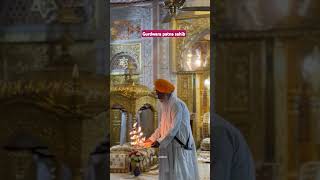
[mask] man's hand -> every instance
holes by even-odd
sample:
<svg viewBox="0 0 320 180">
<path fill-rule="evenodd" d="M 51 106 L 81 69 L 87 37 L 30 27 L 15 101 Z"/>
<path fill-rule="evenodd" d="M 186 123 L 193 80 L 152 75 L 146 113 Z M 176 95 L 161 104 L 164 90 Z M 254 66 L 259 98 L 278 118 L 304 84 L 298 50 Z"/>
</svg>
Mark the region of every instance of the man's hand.
<svg viewBox="0 0 320 180">
<path fill-rule="evenodd" d="M 151 146 L 151 147 L 156 148 L 158 148 L 160 145 L 158 141 L 156 141 L 152 143 Z"/>
<path fill-rule="evenodd" d="M 147 139 L 144 143 L 144 147 L 149 148 L 152 146 L 153 142 L 149 139 Z"/>
</svg>

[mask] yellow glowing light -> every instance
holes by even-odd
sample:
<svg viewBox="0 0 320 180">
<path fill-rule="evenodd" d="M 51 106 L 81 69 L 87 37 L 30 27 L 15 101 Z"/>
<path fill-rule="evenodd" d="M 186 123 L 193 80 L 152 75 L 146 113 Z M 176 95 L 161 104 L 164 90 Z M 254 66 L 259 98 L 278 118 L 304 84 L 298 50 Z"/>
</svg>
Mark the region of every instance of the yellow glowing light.
<svg viewBox="0 0 320 180">
<path fill-rule="evenodd" d="M 209 90 L 210 86 L 210 79 L 208 78 L 209 79 L 205 79 L 204 84 Z"/>
<path fill-rule="evenodd" d="M 130 144 L 133 146 L 140 147 L 144 146 L 145 137 L 143 137 L 143 134 L 141 126 L 138 125 L 137 122 L 133 124 L 133 129 L 130 133 L 130 138 L 132 142 Z"/>
<path fill-rule="evenodd" d="M 194 14 L 197 15 L 209 15 L 210 13 L 210 11 L 195 11 Z"/>
<path fill-rule="evenodd" d="M 199 59 L 198 58 L 195 62 L 195 63 L 199 68 L 201 65 L 201 60 Z"/>
</svg>

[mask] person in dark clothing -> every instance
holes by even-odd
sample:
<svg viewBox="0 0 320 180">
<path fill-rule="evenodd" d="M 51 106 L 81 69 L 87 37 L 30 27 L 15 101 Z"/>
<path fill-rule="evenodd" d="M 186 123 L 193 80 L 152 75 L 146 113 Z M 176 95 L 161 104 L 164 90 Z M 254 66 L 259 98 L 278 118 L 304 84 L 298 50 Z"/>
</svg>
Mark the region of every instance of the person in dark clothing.
<svg viewBox="0 0 320 180">
<path fill-rule="evenodd" d="M 213 124 L 213 135 L 211 136 L 213 139 L 213 180 L 255 180 L 255 168 L 252 156 L 249 148 L 243 136 L 240 131 L 231 124 L 218 115 L 214 113 Z"/>
</svg>

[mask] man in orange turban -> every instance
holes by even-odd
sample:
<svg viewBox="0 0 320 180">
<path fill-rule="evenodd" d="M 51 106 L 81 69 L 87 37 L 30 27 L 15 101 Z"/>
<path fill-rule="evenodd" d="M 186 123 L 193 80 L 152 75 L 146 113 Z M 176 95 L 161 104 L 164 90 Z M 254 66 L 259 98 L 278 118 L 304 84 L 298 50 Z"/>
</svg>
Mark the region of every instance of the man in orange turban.
<svg viewBox="0 0 320 180">
<path fill-rule="evenodd" d="M 175 89 L 174 85 L 172 84 L 168 81 L 164 79 L 159 79 L 154 82 L 154 84 L 156 93 L 158 98 L 160 102 L 164 102 L 168 100 L 171 96 L 172 93 Z"/>
<path fill-rule="evenodd" d="M 157 95 L 160 102 L 159 117 L 159 126 L 151 136 L 145 142 L 145 147 L 159 147 L 159 180 L 199 180 L 197 157 L 196 159 L 196 148 L 192 134 L 190 122 L 190 113 L 185 103 L 173 94 L 175 88 L 173 84 L 166 80 L 162 79 L 157 79 L 154 84 Z"/>
</svg>

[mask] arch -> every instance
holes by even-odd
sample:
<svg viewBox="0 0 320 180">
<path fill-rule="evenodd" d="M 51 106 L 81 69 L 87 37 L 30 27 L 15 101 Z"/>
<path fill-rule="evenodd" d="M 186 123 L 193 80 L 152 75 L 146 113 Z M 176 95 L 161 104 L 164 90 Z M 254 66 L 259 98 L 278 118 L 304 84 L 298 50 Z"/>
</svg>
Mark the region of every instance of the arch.
<svg viewBox="0 0 320 180">
<path fill-rule="evenodd" d="M 22 132 L 18 132 L 8 138 L 6 145 L 5 144 L 4 149 L 9 151 L 20 150 L 28 150 L 32 151 L 38 149 L 48 149 L 48 145 L 45 144 L 43 140 L 39 137 L 35 136 L 30 133 Z"/>
<path fill-rule="evenodd" d="M 136 100 L 136 103 L 135 112 L 138 112 L 142 106 L 143 107 L 145 104 L 149 104 L 152 107 L 153 111 L 156 111 L 156 99 L 150 96 L 145 96 L 143 97 L 142 97 Z"/>
<path fill-rule="evenodd" d="M 3 100 L 0 104 L 0 111 L 5 112 L 4 119 L 7 125 L 6 129 L 3 129 L 7 135 L 6 137 L 0 137 L 0 143 L 1 147 L 9 151 L 22 150 L 33 151 L 37 149 L 46 149 L 51 151 L 59 159 L 69 159 L 64 156 L 64 152 L 67 147 L 59 148 L 61 142 L 64 138 L 67 132 L 60 127 L 66 126 L 64 120 L 70 119 L 70 114 L 68 117 L 68 112 L 61 112 L 60 106 L 55 106 L 43 100 L 43 98 L 28 97 L 14 97 Z"/>
<path fill-rule="evenodd" d="M 139 66 L 137 60 L 129 54 L 125 52 L 122 52 L 118 53 L 111 58 L 110 68 L 111 72 L 111 74 L 125 74 L 128 67 L 128 64 L 131 63 L 134 67 L 134 73 L 137 73 L 139 70 Z"/>
<path fill-rule="evenodd" d="M 188 71 L 203 70 L 208 67 L 209 67 L 210 61 L 209 57 L 210 55 L 210 43 L 204 43 L 200 41 L 202 37 L 203 38 L 208 35 L 210 35 L 210 29 L 209 27 L 205 27 L 197 33 L 188 38 L 185 42 L 185 45 L 181 46 L 181 50 L 179 52 L 180 59 L 178 61 L 179 67 L 180 65 L 180 70 L 184 71 Z M 205 58 L 206 66 L 199 66 L 201 67 L 194 66 L 194 61 L 190 61 L 189 57 L 188 56 L 190 52 L 188 51 L 193 51 L 190 53 L 195 54 L 197 54 L 196 57 L 200 51 L 202 58 Z M 205 57 L 202 55 L 203 51 L 202 50 L 206 51 L 205 52 Z M 198 52 L 198 48 L 195 48 L 196 45 L 201 49 Z M 197 43 L 198 43 L 200 44 L 196 44 Z"/>
<path fill-rule="evenodd" d="M 111 97 L 110 100 L 111 101 L 110 104 L 111 110 L 113 106 L 116 106 L 121 107 L 129 112 L 133 111 L 131 110 L 129 102 L 126 99 L 126 98 L 116 95 L 113 96 L 115 97 Z"/>
<path fill-rule="evenodd" d="M 152 112 L 156 112 L 156 110 L 154 106 L 149 103 L 146 103 L 141 106 L 137 108 L 140 110 L 142 110 L 146 108 L 149 109 L 151 109 Z"/>
<path fill-rule="evenodd" d="M 127 110 L 123 105 L 116 103 L 112 105 L 111 108 L 112 109 L 118 109 L 123 111 L 127 111 Z"/>
<path fill-rule="evenodd" d="M 210 34 L 210 27 L 206 27 L 208 28 L 205 28 L 191 38 L 186 42 L 186 45 L 182 52 L 191 46 L 193 46 L 191 45 L 199 41 L 199 39 L 200 39 L 205 36 L 205 35 Z"/>
<path fill-rule="evenodd" d="M 151 104 L 147 103 L 145 103 L 139 110 L 138 114 L 139 118 L 139 124 L 142 128 L 144 135 L 146 138 L 150 136 L 158 126 L 157 117 L 157 112 Z"/>
</svg>

